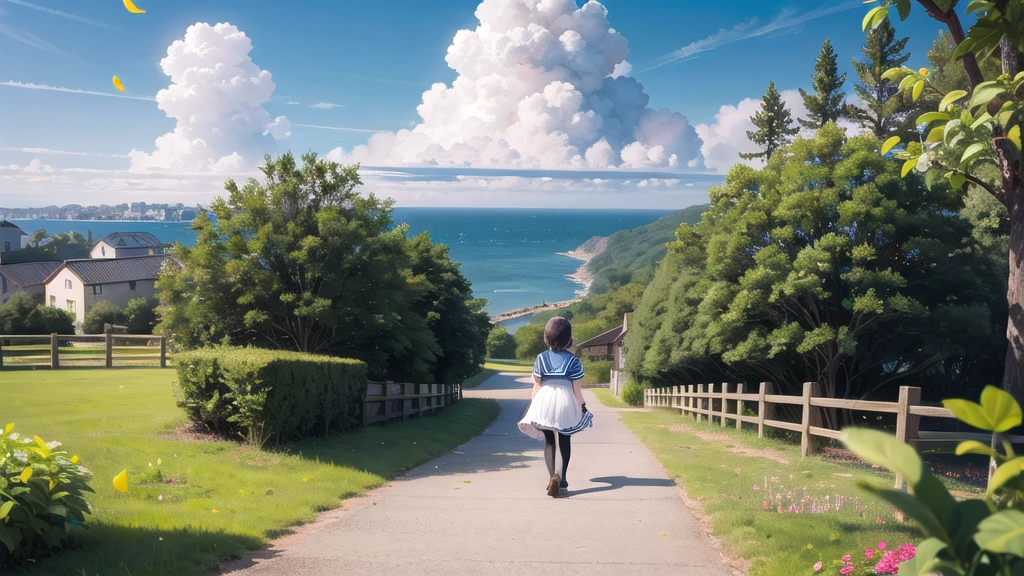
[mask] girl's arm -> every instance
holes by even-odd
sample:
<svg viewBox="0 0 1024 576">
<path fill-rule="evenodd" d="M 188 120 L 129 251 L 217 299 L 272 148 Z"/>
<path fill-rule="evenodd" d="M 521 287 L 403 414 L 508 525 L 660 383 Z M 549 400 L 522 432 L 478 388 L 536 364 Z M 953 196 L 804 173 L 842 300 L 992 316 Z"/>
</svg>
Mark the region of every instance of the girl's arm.
<svg viewBox="0 0 1024 576">
<path fill-rule="evenodd" d="M 541 378 L 535 375 L 533 376 L 534 384 L 531 394 L 531 401 L 539 390 L 541 386 Z"/>
<path fill-rule="evenodd" d="M 572 381 L 573 391 L 576 398 L 580 405 L 583 406 L 585 403 L 582 393 L 581 385 L 579 380 L 574 380 L 576 381 Z"/>
</svg>

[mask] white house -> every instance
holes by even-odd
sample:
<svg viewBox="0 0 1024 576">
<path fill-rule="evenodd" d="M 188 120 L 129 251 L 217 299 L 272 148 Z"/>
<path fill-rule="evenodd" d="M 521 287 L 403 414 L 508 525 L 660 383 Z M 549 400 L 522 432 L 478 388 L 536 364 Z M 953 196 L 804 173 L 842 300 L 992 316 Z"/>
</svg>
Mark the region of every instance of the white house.
<svg viewBox="0 0 1024 576">
<path fill-rule="evenodd" d="M 43 297 L 45 293 L 45 281 L 62 263 L 58 261 L 43 261 L 41 262 L 31 262 L 12 264 L 0 264 L 0 303 L 4 303 L 17 292 L 28 292 Z"/>
<path fill-rule="evenodd" d="M 133 257 L 68 260 L 50 274 L 45 283 L 45 297 L 48 306 L 66 309 L 73 314 L 78 325 L 84 322 L 86 314 L 97 302 L 105 300 L 123 308 L 130 299 L 141 297 L 152 297 L 156 294 L 155 283 L 165 265 L 183 266 L 180 262 L 167 255 Z"/>
<path fill-rule="evenodd" d="M 152 234 L 145 232 L 115 232 L 99 240 L 92 249 L 90 253 L 90 258 L 121 258 L 165 254 L 167 245 L 161 243 L 159 239 Z"/>
<path fill-rule="evenodd" d="M 4 252 L 23 249 L 27 244 L 30 238 L 22 229 L 10 221 L 4 220 L 0 220 L 0 252 Z"/>
</svg>

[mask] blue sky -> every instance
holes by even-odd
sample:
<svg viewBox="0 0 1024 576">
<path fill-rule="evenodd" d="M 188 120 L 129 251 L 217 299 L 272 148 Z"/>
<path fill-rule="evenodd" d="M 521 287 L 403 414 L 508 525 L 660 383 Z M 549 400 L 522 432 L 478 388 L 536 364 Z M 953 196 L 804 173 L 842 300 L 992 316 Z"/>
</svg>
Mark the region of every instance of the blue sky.
<svg viewBox="0 0 1024 576">
<path fill-rule="evenodd" d="M 858 2 L 695 2 L 675 0 L 604 0 L 608 24 L 628 41 L 629 75 L 642 84 L 652 109 L 668 108 L 689 123 L 667 136 L 651 136 L 643 151 L 664 142 L 665 158 L 652 153 L 627 166 L 613 137 L 613 165 L 606 175 L 546 175 L 553 168 L 580 168 L 558 160 L 506 167 L 537 169 L 534 174 L 495 172 L 488 185 L 475 186 L 467 170 L 439 169 L 443 182 L 462 183 L 463 192 L 442 191 L 435 181 L 429 191 L 409 184 L 423 179 L 403 171 L 395 155 L 348 155 L 376 130 L 396 132 L 422 122 L 416 110 L 433 82 L 451 83 L 458 75 L 444 59 L 457 31 L 477 28 L 477 0 L 414 1 L 394 0 L 385 7 L 365 2 L 311 0 L 302 4 L 262 0 L 192 1 L 138 0 L 146 14 L 132 15 L 116 0 L 0 0 L 0 89 L 0 165 L 5 166 L 0 205 L 42 205 L 52 203 L 94 203 L 131 200 L 196 202 L 213 196 L 223 179 L 222 174 L 184 176 L 174 185 L 175 170 L 152 171 L 125 157 L 132 149 L 153 154 L 156 138 L 177 126 L 151 98 L 171 83 L 159 63 L 191 24 L 230 22 L 252 41 L 251 62 L 272 75 L 275 90 L 262 107 L 269 119 L 286 116 L 291 135 L 277 140 L 272 150 L 317 151 L 323 155 L 340 147 L 337 158 L 389 166 L 369 181 L 391 194 L 404 204 L 532 205 L 542 198 L 550 205 L 587 202 L 587 186 L 605 185 L 599 206 L 671 207 L 699 202 L 704 188 L 731 163 L 728 155 L 699 164 L 691 161 L 711 139 L 715 129 L 719 108 L 759 96 L 771 79 L 784 91 L 808 85 L 813 62 L 825 37 L 831 38 L 846 72 L 864 39 L 859 27 L 865 8 Z M 919 65 L 939 26 L 917 9 L 908 22 L 897 24 L 899 33 L 910 36 L 911 65 Z M 26 84 L 119 95 L 110 83 L 116 73 L 133 99 L 22 87 Z M 655 195 L 636 191 L 636 184 L 654 179 L 635 172 L 640 169 L 666 172 Z M 574 148 L 581 155 L 600 133 Z M 680 158 L 674 165 L 666 158 L 673 150 Z M 445 132 L 444 126 L 430 125 L 436 135 Z M 532 176 L 549 179 L 531 183 Z"/>
</svg>

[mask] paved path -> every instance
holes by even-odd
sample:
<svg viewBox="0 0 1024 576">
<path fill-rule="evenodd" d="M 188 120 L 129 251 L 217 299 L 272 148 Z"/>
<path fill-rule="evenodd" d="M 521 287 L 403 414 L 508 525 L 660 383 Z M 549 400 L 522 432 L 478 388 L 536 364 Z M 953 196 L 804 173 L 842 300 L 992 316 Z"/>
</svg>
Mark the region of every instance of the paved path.
<svg viewBox="0 0 1024 576">
<path fill-rule="evenodd" d="M 476 389 L 465 391 L 465 397 L 496 398 L 503 408 L 500 416 L 483 435 L 361 498 L 352 499 L 300 536 L 244 562 L 237 574 L 510 575 L 613 575 L 734 576 L 681 500 L 679 492 L 650 451 L 625 427 L 614 410 L 605 407 L 588 391 L 588 406 L 594 413 L 595 426 L 574 437 L 567 498 L 552 499 L 546 495 L 547 474 L 543 459 L 543 445 L 518 431 L 516 423 L 528 407 L 531 379 L 500 373 Z"/>
</svg>

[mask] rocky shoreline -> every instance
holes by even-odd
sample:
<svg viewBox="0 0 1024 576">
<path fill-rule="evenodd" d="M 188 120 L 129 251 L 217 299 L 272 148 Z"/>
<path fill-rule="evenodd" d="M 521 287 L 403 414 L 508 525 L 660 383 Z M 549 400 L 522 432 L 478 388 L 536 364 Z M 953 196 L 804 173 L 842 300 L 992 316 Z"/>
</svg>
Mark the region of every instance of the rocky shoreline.
<svg viewBox="0 0 1024 576">
<path fill-rule="evenodd" d="M 576 271 L 566 277 L 581 286 L 575 292 L 576 298 L 569 300 L 538 305 L 514 310 L 491 316 L 491 323 L 495 324 L 521 317 L 563 308 L 578 302 L 587 296 L 594 280 L 594 276 L 587 267 L 590 261 L 595 257 L 604 252 L 607 247 L 607 237 L 596 236 L 589 239 L 574 250 L 563 254 L 583 262 Z"/>
</svg>

